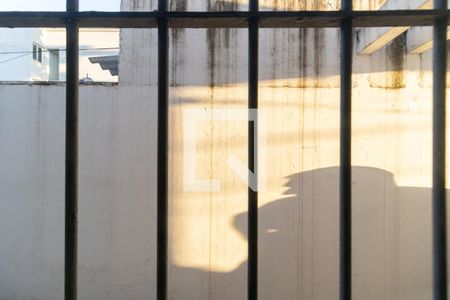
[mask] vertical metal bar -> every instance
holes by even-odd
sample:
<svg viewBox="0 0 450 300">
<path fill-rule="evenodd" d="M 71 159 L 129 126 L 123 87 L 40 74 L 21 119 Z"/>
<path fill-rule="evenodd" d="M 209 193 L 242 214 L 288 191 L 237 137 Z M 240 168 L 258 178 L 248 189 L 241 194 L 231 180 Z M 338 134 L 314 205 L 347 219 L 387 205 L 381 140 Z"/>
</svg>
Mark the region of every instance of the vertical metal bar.
<svg viewBox="0 0 450 300">
<path fill-rule="evenodd" d="M 66 79 L 66 130 L 65 153 L 65 290 L 65 300 L 77 300 L 77 258 L 78 236 L 78 166 L 78 125 L 79 103 L 79 29 L 78 21 L 73 19 L 68 19 L 66 27 L 67 66 Z M 76 12 L 80 9 L 78 0 L 67 0 L 67 13 Z"/>
<path fill-rule="evenodd" d="M 447 299 L 447 271 L 446 218 L 446 193 L 445 189 L 446 173 L 445 163 L 446 157 L 445 153 L 446 149 L 446 81 L 447 59 L 447 43 L 446 39 L 447 25 L 447 18 L 444 17 L 436 19 L 433 29 L 433 37 L 434 41 L 433 54 L 433 176 L 432 199 L 433 256 L 433 299 L 438 300 L 442 300 Z M 447 10 L 447 0 L 434 0 L 434 9 L 441 10 Z"/>
<path fill-rule="evenodd" d="M 257 189 L 258 185 L 257 168 L 257 124 L 258 120 L 255 111 L 258 107 L 258 70 L 259 34 L 257 13 L 259 9 L 259 5 L 258 0 L 251 0 L 249 4 L 249 9 L 251 13 L 255 13 L 249 18 L 248 48 L 249 46 L 248 57 L 249 62 L 248 71 L 248 101 L 249 115 L 254 116 L 254 121 L 249 120 L 248 133 L 248 162 L 249 170 L 254 173 L 255 186 L 256 190 L 252 190 L 249 184 L 248 191 L 248 288 L 248 300 L 256 300 L 258 297 L 258 194 Z"/>
<path fill-rule="evenodd" d="M 351 277 L 352 271 L 352 205 L 351 180 L 351 106 L 352 102 L 351 97 L 352 95 L 351 90 L 352 86 L 351 82 L 352 76 L 352 19 L 348 18 L 344 18 L 341 23 L 340 30 L 340 98 L 341 103 L 340 118 L 340 217 L 340 300 L 347 300 L 351 299 L 352 287 L 352 281 Z M 352 0 L 342 0 L 341 5 L 342 12 L 350 12 L 352 9 Z"/>
<path fill-rule="evenodd" d="M 166 300 L 167 298 L 168 236 L 168 150 L 169 146 L 168 137 L 169 101 L 168 97 L 169 93 L 168 46 L 168 41 L 169 37 L 167 19 L 164 14 L 168 8 L 167 0 L 159 0 L 158 5 L 158 9 L 161 14 L 158 20 L 158 136 L 157 155 L 158 159 L 157 164 L 157 300 Z"/>
</svg>

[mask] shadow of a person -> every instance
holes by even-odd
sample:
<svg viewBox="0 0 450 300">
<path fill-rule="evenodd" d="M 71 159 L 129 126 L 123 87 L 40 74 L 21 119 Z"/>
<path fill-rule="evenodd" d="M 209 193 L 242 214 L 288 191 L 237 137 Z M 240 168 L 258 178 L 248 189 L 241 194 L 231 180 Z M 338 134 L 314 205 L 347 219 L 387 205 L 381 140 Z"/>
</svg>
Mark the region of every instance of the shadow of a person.
<svg viewBox="0 0 450 300">
<path fill-rule="evenodd" d="M 431 193 L 429 188 L 411 187 L 398 187 L 391 173 L 380 169 L 365 167 L 352 167 L 353 195 L 352 219 L 353 225 L 353 299 L 430 299 L 431 295 Z M 259 207 L 259 299 L 338 299 L 339 235 L 339 199 L 338 195 L 339 167 L 331 167 L 290 175 L 286 184 L 285 197 L 267 203 Z M 172 266 L 170 271 L 177 284 L 173 289 L 173 299 L 245 299 L 247 267 L 244 263 L 231 272 L 224 273 Z M 240 213 L 233 218 L 233 227 L 247 240 L 248 213 Z M 206 271 L 209 276 L 202 276 Z"/>
</svg>

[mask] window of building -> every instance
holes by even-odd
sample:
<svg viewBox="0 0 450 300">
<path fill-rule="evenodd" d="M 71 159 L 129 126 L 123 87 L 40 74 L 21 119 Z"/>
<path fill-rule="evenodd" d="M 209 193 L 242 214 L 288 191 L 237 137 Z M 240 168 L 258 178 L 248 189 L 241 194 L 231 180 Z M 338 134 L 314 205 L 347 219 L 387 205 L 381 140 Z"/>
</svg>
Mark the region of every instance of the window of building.
<svg viewBox="0 0 450 300">
<path fill-rule="evenodd" d="M 49 80 L 52 81 L 58 81 L 59 79 L 59 58 L 60 60 L 59 50 L 57 49 L 51 49 L 53 50 L 49 50 Z"/>
<path fill-rule="evenodd" d="M 33 44 L 33 60 L 37 61 L 41 63 L 42 63 L 42 58 L 43 48 L 40 46 L 36 44 Z"/>
</svg>

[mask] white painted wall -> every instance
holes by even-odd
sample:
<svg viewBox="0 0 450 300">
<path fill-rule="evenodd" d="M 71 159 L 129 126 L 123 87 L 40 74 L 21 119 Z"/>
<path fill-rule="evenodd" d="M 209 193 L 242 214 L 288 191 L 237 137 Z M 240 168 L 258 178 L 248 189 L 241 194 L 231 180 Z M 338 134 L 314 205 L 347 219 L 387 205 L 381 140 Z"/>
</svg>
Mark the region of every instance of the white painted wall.
<svg viewBox="0 0 450 300">
<path fill-rule="evenodd" d="M 406 73 L 407 88 L 388 89 L 369 85 L 371 73 L 359 73 L 355 76 L 354 129 L 354 291 L 355 299 L 428 299 L 431 294 L 430 185 L 431 129 L 430 88 L 417 78 L 429 71 L 417 70 Z M 144 299 L 153 297 L 155 289 L 156 90 L 154 86 L 82 86 L 80 114 L 80 299 Z M 293 88 L 291 79 L 281 79 L 261 85 L 261 104 L 269 121 L 267 152 L 268 188 L 260 194 L 260 291 L 261 299 L 337 299 L 338 235 L 337 221 L 338 105 L 338 89 L 333 86 Z M 0 299 L 61 299 L 63 283 L 64 86 L 2 85 L 0 91 L 0 164 L 0 245 Z M 207 111 L 218 107 L 236 108 L 245 106 L 246 85 L 237 83 L 213 89 L 205 85 L 173 87 L 171 91 L 170 278 L 170 299 L 243 299 L 245 294 L 246 230 L 246 187 L 224 162 L 233 153 L 245 161 L 246 145 L 245 122 L 206 122 L 198 124 L 198 178 L 221 179 L 222 191 L 213 193 L 183 191 L 183 111 L 187 108 L 200 108 Z M 405 64 L 406 68 L 418 63 L 411 58 Z M 284 48 L 277 53 L 282 57 L 291 50 Z"/>
<path fill-rule="evenodd" d="M 153 89 L 128 89 L 109 86 L 81 87 L 80 157 L 83 162 L 80 166 L 80 249 L 80 299 L 143 299 L 155 291 L 152 284 L 154 257 L 155 203 L 153 199 L 156 182 L 153 171 L 155 167 L 154 142 L 156 109 L 146 96 L 153 94 Z M 0 160 L 5 164 L 0 173 L 0 229 L 0 299 L 61 299 L 63 292 L 64 127 L 64 86 L 1 85 L 0 90 L 0 140 L 4 141 L 0 150 Z"/>
</svg>

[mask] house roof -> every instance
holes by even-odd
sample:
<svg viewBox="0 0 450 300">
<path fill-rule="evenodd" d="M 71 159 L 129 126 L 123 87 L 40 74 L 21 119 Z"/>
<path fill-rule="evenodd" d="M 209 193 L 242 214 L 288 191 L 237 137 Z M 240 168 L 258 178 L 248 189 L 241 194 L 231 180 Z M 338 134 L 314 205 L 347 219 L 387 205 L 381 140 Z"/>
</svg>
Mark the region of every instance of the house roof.
<svg viewBox="0 0 450 300">
<path fill-rule="evenodd" d="M 118 68 L 119 56 L 117 55 L 110 55 L 112 56 L 107 56 L 89 57 L 89 61 L 93 64 L 99 63 L 102 69 L 103 70 L 108 70 L 112 76 L 118 76 Z"/>
</svg>

